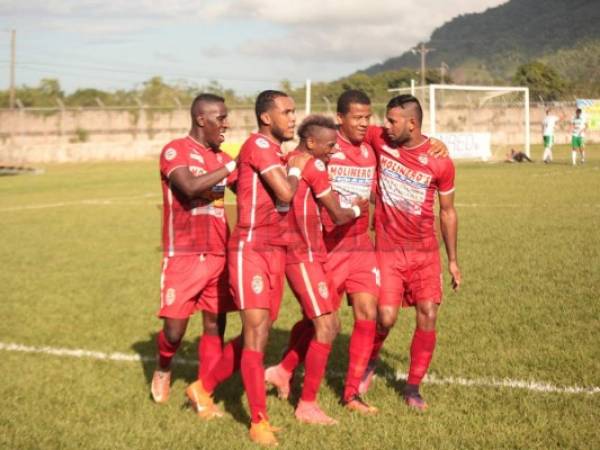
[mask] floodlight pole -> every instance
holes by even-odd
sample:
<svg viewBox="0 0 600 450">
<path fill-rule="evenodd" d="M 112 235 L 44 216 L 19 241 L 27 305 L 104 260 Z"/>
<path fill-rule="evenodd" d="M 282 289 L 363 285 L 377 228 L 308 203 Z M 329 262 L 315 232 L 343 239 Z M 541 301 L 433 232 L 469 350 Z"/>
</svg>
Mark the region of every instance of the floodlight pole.
<svg viewBox="0 0 600 450">
<path fill-rule="evenodd" d="M 413 53 L 419 53 L 421 58 L 421 86 L 425 86 L 425 81 L 426 61 L 426 54 L 436 50 L 432 48 L 427 48 L 424 43 L 420 43 L 419 46 L 412 49 Z"/>
</svg>

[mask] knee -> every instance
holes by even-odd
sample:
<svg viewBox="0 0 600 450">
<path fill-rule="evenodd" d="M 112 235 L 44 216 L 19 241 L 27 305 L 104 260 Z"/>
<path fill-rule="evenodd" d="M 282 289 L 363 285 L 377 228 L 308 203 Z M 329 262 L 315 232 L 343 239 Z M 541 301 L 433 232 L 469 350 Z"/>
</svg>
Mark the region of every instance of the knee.
<svg viewBox="0 0 600 450">
<path fill-rule="evenodd" d="M 178 327 L 165 327 L 164 331 L 164 335 L 166 339 L 170 344 L 175 345 L 179 343 L 182 340 L 185 330 Z"/>
<path fill-rule="evenodd" d="M 378 327 L 387 330 L 393 328 L 397 320 L 398 313 L 397 309 L 387 308 L 380 308 L 378 312 Z"/>
<path fill-rule="evenodd" d="M 431 330 L 435 328 L 437 317 L 437 307 L 432 305 L 424 305 L 417 308 L 417 317 L 418 327 L 425 330 Z"/>
<path fill-rule="evenodd" d="M 319 342 L 328 343 L 332 343 L 339 332 L 340 326 L 339 321 L 336 315 L 328 314 L 330 315 L 323 316 L 317 321 L 316 328 L 316 338 Z"/>
</svg>

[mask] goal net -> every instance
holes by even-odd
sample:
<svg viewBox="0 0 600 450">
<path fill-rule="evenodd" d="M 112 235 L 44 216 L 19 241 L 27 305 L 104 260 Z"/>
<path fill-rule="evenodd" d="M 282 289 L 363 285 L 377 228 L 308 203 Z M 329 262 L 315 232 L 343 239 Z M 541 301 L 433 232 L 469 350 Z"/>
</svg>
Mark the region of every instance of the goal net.
<svg viewBox="0 0 600 450">
<path fill-rule="evenodd" d="M 525 87 L 445 85 L 432 84 L 424 87 L 411 87 L 388 90 L 390 95 L 410 93 L 420 99 L 424 115 L 423 131 L 444 141 L 449 148 L 452 157 L 456 159 L 503 160 L 512 148 L 530 155 L 529 90 Z"/>
</svg>

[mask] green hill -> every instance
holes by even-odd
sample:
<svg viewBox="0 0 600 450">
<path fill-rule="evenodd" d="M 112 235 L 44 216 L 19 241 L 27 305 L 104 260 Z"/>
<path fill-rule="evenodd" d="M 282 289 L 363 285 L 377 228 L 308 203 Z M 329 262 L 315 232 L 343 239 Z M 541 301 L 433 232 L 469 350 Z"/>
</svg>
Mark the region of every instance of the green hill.
<svg viewBox="0 0 600 450">
<path fill-rule="evenodd" d="M 519 65 L 537 59 L 555 68 L 559 74 L 575 85 L 580 84 L 586 86 L 600 84 L 600 0 L 512 0 L 497 7 L 491 8 L 482 13 L 461 15 L 435 30 L 426 45 L 436 50 L 427 55 L 427 67 L 439 67 L 443 61 L 449 65 L 454 81 L 467 83 L 508 82 Z M 409 50 L 401 55 L 372 66 L 362 72 L 373 75 L 386 71 L 418 67 L 420 59 Z"/>
</svg>

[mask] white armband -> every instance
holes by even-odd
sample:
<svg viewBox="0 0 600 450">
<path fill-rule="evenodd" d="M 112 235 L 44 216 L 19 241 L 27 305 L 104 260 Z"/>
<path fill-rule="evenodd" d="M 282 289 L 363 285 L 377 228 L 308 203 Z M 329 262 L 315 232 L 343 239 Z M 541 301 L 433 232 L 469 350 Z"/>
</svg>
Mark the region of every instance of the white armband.
<svg viewBox="0 0 600 450">
<path fill-rule="evenodd" d="M 353 211 L 356 219 L 357 218 L 361 215 L 361 210 L 358 205 L 353 205 L 351 208 Z"/>
<path fill-rule="evenodd" d="M 298 180 L 299 178 L 300 180 L 302 171 L 297 167 L 293 167 L 289 169 L 288 176 L 292 176 L 297 178 Z"/>
<path fill-rule="evenodd" d="M 231 173 L 235 170 L 237 165 L 235 161 L 233 160 L 225 164 L 224 168 L 225 167 L 229 173 Z"/>
</svg>

